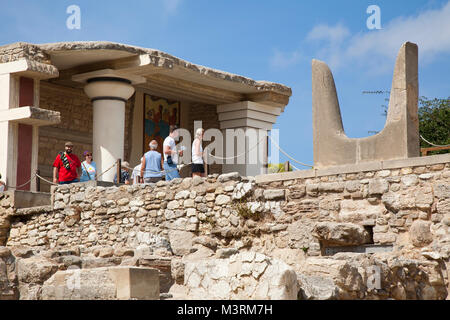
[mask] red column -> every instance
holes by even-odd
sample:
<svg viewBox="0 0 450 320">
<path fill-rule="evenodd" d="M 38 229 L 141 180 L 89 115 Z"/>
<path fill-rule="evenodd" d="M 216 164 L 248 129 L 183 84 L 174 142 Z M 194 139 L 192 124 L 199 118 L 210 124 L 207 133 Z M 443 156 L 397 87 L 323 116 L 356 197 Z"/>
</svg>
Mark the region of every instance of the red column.
<svg viewBox="0 0 450 320">
<path fill-rule="evenodd" d="M 20 186 L 29 180 L 31 176 L 31 169 L 33 128 L 31 125 L 23 124 L 19 124 L 18 129 L 18 146 L 17 169 L 17 186 Z M 34 80 L 29 78 L 22 77 L 20 78 L 19 101 L 19 107 L 28 106 L 34 106 Z M 18 190 L 30 191 L 31 182 L 17 189 Z"/>
</svg>

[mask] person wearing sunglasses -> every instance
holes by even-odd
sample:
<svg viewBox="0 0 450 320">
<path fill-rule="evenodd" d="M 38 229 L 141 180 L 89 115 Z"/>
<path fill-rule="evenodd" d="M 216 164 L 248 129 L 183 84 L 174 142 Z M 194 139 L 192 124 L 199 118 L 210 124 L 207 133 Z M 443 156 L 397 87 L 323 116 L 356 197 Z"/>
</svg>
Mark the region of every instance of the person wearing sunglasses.
<svg viewBox="0 0 450 320">
<path fill-rule="evenodd" d="M 86 151 L 83 154 L 85 161 L 82 162 L 82 168 L 81 166 L 82 172 L 82 176 L 81 174 L 80 182 L 85 182 L 93 180 L 96 180 L 96 164 L 93 160 L 93 157 L 92 152 Z"/>
<path fill-rule="evenodd" d="M 56 184 L 67 184 L 79 182 L 78 178 L 80 171 L 81 163 L 77 156 L 73 152 L 73 142 L 65 142 L 65 152 L 59 152 L 53 164 L 53 182 Z"/>
</svg>

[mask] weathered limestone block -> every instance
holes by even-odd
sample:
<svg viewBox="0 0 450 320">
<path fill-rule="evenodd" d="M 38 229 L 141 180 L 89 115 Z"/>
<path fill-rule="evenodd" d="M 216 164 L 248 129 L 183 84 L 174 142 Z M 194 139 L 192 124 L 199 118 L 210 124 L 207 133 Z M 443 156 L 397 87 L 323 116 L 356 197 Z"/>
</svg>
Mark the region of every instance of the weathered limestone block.
<svg viewBox="0 0 450 320">
<path fill-rule="evenodd" d="M 18 300 L 19 292 L 17 286 L 17 276 L 16 269 L 15 258 L 12 254 L 10 249 L 6 247 L 0 247 L 0 300 Z"/>
<path fill-rule="evenodd" d="M 389 189 L 389 183 L 384 179 L 373 179 L 369 181 L 369 185 L 368 190 L 369 195 L 381 195 L 388 191 Z"/>
<path fill-rule="evenodd" d="M 298 274 L 297 276 L 299 284 L 299 299 L 304 300 L 334 300 L 338 298 L 339 292 L 339 288 L 335 285 L 334 281 L 330 278 L 315 276 L 307 276 L 302 274 Z"/>
<path fill-rule="evenodd" d="M 114 267 L 112 268 L 80 269 L 74 269 L 58 272 L 45 282 L 42 288 L 42 300 L 126 300 L 131 299 L 154 300 L 159 299 L 159 277 L 158 270 L 150 268 Z"/>
<path fill-rule="evenodd" d="M 432 188 L 428 186 L 426 187 L 420 188 L 416 190 L 415 195 L 415 203 L 417 208 L 424 210 L 429 209 L 432 204 L 434 200 L 432 189 Z"/>
<path fill-rule="evenodd" d="M 183 190 L 179 192 L 175 195 L 175 200 L 184 199 L 188 199 L 190 195 L 190 190 Z"/>
<path fill-rule="evenodd" d="M 218 245 L 218 241 L 216 239 L 206 236 L 199 236 L 193 239 L 193 244 L 199 244 L 209 248 L 215 251 Z"/>
<path fill-rule="evenodd" d="M 269 190 L 264 190 L 263 194 L 265 199 L 268 200 L 284 200 L 285 196 L 285 190 L 279 189 L 267 189 Z"/>
<path fill-rule="evenodd" d="M 416 200 L 414 192 L 408 192 L 408 190 L 401 192 L 393 192 L 392 190 L 382 195 L 382 202 L 387 209 L 395 213 L 403 209 L 412 209 L 416 207 Z"/>
<path fill-rule="evenodd" d="M 443 199 L 442 200 L 450 198 L 450 186 L 448 183 L 438 182 L 434 184 L 433 183 L 433 188 L 435 196 L 439 199 Z"/>
<path fill-rule="evenodd" d="M 408 187 L 415 186 L 417 183 L 418 185 L 419 180 L 417 175 L 406 175 L 401 177 L 401 182 L 404 187 Z"/>
<path fill-rule="evenodd" d="M 296 249 L 301 249 L 308 248 L 308 254 L 313 255 L 317 255 L 321 252 L 313 250 L 313 243 L 319 245 L 318 241 L 312 234 L 313 229 L 315 224 L 311 221 L 306 221 L 298 220 L 289 225 L 287 229 L 287 235 L 289 248 Z"/>
<path fill-rule="evenodd" d="M 395 242 L 397 239 L 397 237 L 395 233 L 374 233 L 373 238 L 374 243 L 379 244 L 390 244 L 395 243 Z"/>
<path fill-rule="evenodd" d="M 313 233 L 318 239 L 326 242 L 326 244 L 343 245 L 359 245 L 367 243 L 370 241 L 370 235 L 362 226 L 354 224 L 348 223 L 321 222 L 316 224 L 314 228 Z"/>
<path fill-rule="evenodd" d="M 306 186 L 304 185 L 296 185 L 295 187 L 291 187 L 288 194 L 287 195 L 287 199 L 290 200 L 296 199 L 300 199 L 304 197 L 306 193 Z"/>
<path fill-rule="evenodd" d="M 126 256 L 133 257 L 134 255 L 134 251 L 132 248 L 124 247 L 119 247 L 114 250 L 114 255 L 120 257 L 128 257 Z"/>
<path fill-rule="evenodd" d="M 339 219 L 344 222 L 361 222 L 370 219 L 375 219 L 384 214 L 385 210 L 384 206 L 380 204 L 378 205 L 373 205 L 367 200 L 355 200 L 345 199 L 341 201 L 341 209 L 339 213 Z"/>
<path fill-rule="evenodd" d="M 392 298 L 399 300 L 441 300 L 445 299 L 448 293 L 445 284 L 443 271 L 437 262 L 427 261 L 421 261 L 413 259 L 407 259 L 403 257 L 394 256 L 387 259 L 387 263 L 389 270 L 387 280 L 390 285 L 396 284 L 392 292 Z"/>
<path fill-rule="evenodd" d="M 185 214 L 184 210 L 176 210 L 169 209 L 165 210 L 165 218 L 168 220 L 176 219 L 181 217 L 185 215 Z"/>
<path fill-rule="evenodd" d="M 254 252 L 243 252 L 226 259 L 217 259 L 205 260 L 197 262 L 187 262 L 185 266 L 185 285 L 188 289 L 189 299 L 211 299 L 215 300 L 224 299 L 246 299 L 293 300 L 297 299 L 298 287 L 296 275 L 294 271 L 288 267 L 285 263 Z"/>
<path fill-rule="evenodd" d="M 343 192 L 344 190 L 345 184 L 342 182 L 326 182 L 324 183 L 320 183 L 318 187 L 318 190 L 321 192 Z"/>
<path fill-rule="evenodd" d="M 57 271 L 58 267 L 57 264 L 46 258 L 38 256 L 33 256 L 29 258 L 23 258 L 17 259 L 16 263 L 17 269 L 18 278 L 19 282 L 26 283 L 34 283 L 41 284 Z"/>
<path fill-rule="evenodd" d="M 446 198 L 448 199 L 441 200 L 437 203 L 436 208 L 438 213 L 443 214 L 450 214 L 450 198 Z"/>
<path fill-rule="evenodd" d="M 220 194 L 220 196 L 219 194 L 215 200 L 215 204 L 219 206 L 225 205 L 230 203 L 231 202 L 231 198 L 229 196 Z"/>
<path fill-rule="evenodd" d="M 235 199 L 238 200 L 245 197 L 249 194 L 252 189 L 253 186 L 251 182 L 246 183 L 241 182 L 237 184 L 232 195 L 232 199 L 235 200 Z"/>
<path fill-rule="evenodd" d="M 218 182 L 223 183 L 231 180 L 240 181 L 241 179 L 241 177 L 238 172 L 230 172 L 232 173 L 228 173 L 220 175 L 219 175 L 218 179 L 217 177 Z"/>
<path fill-rule="evenodd" d="M 323 210 L 332 211 L 338 212 L 340 209 L 340 198 L 327 197 L 319 201 L 319 209 Z"/>
<path fill-rule="evenodd" d="M 169 240 L 172 251 L 175 255 L 183 256 L 191 252 L 194 237 L 195 237 L 193 233 L 191 232 L 177 230 L 173 230 L 169 232 Z"/>
<path fill-rule="evenodd" d="M 430 229 L 431 223 L 432 222 L 420 220 L 416 220 L 411 226 L 409 232 L 410 240 L 413 245 L 417 247 L 421 247 L 426 245 L 432 242 L 433 241 L 433 237 Z"/>
<path fill-rule="evenodd" d="M 99 249 L 98 256 L 101 258 L 108 258 L 113 256 L 114 254 L 114 249 L 111 247 L 103 247 Z"/>
<path fill-rule="evenodd" d="M 167 209 L 172 210 L 178 209 L 180 206 L 179 201 L 175 200 L 171 201 L 170 201 L 167 206 Z"/>
<path fill-rule="evenodd" d="M 343 260 L 336 260 L 328 258 L 308 258 L 301 267 L 301 274 L 308 276 L 314 276 L 326 279 L 328 290 L 334 293 L 330 280 L 338 287 L 338 293 L 335 297 L 342 299 L 353 299 L 362 298 L 364 289 L 365 286 L 361 275 L 356 267 Z"/>
<path fill-rule="evenodd" d="M 356 180 L 351 180 L 353 181 L 348 181 L 345 183 L 345 187 L 348 192 L 352 193 L 358 191 L 360 191 L 361 187 L 361 183 L 360 182 Z"/>
<path fill-rule="evenodd" d="M 86 258 L 82 259 L 82 263 L 81 267 L 84 269 L 92 269 L 104 267 L 110 267 L 117 266 L 121 264 L 121 258 L 117 257 L 109 257 L 107 258 Z"/>
</svg>

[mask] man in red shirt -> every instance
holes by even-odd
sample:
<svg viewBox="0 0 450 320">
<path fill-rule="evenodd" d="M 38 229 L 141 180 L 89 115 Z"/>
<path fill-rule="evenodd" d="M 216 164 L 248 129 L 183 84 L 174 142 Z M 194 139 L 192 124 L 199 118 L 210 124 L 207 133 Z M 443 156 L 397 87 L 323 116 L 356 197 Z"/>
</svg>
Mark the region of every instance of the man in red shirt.
<svg viewBox="0 0 450 320">
<path fill-rule="evenodd" d="M 69 142 L 65 142 L 65 152 L 60 152 L 57 156 L 53 164 L 53 182 L 56 184 L 68 184 L 72 183 L 79 182 L 78 177 L 80 173 L 81 163 L 79 159 L 76 155 L 72 153 L 73 147 L 73 143 Z M 57 174 L 59 178 L 58 181 Z"/>
</svg>

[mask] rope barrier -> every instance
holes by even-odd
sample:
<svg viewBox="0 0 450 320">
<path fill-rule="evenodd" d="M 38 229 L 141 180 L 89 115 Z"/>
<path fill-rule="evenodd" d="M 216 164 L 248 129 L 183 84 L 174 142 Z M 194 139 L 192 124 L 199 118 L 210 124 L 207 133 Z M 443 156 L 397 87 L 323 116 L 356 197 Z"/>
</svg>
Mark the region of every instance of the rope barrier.
<svg viewBox="0 0 450 320">
<path fill-rule="evenodd" d="M 51 181 L 48 180 L 44 178 L 37 174 L 36 175 L 40 180 L 44 180 L 43 181 L 48 183 L 49 184 L 54 185 L 58 185 L 60 184 L 56 184 Z"/>
<path fill-rule="evenodd" d="M 221 157 L 213 155 L 209 152 L 208 155 L 214 158 L 221 160 L 228 160 L 235 159 L 244 155 L 248 153 L 260 145 L 260 143 L 268 137 L 277 148 L 287 157 L 293 161 L 301 165 L 313 168 L 313 166 L 298 161 L 294 158 L 289 155 L 268 135 L 259 140 L 257 144 L 253 146 L 248 150 L 238 155 L 230 157 Z M 22 187 L 34 180 L 32 179 L 38 178 L 43 181 L 51 185 L 59 185 L 52 182 L 44 178 L 35 172 L 34 175 L 25 183 L 19 186 L 13 187 L 14 186 L 5 185 L 9 189 L 17 189 Z M 168 170 L 163 170 L 159 171 L 153 170 L 144 170 L 144 173 L 157 173 L 166 174 L 173 171 L 178 170 L 188 165 L 192 165 L 192 162 L 180 165 L 180 168 L 175 168 Z M 118 162 L 116 162 L 104 171 L 96 176 L 97 179 L 116 166 Z M 423 140 L 431 145 L 441 147 L 431 143 L 426 140 L 421 136 Z M 124 166 L 126 168 L 130 170 L 134 173 L 136 169 Z M 290 165 L 296 170 L 300 170 L 292 164 Z M 446 146 L 442 146 L 445 147 L 450 146 L 450 144 Z M 140 169 L 138 172 L 140 175 Z"/>
<path fill-rule="evenodd" d="M 260 145 L 261 141 L 265 140 L 267 136 L 264 136 L 263 138 L 258 141 L 259 142 L 247 151 L 236 156 L 228 157 L 220 157 L 213 155 L 209 153 L 207 154 L 210 156 L 217 159 L 222 160 L 229 160 L 237 158 L 242 156 L 248 153 L 252 150 Z"/>
<path fill-rule="evenodd" d="M 272 142 L 279 150 L 280 151 L 287 157 L 293 161 L 301 165 L 306 166 L 311 168 L 315 168 L 313 166 L 300 162 L 295 159 L 288 154 L 282 149 L 281 148 L 269 135 L 269 138 Z"/>
<path fill-rule="evenodd" d="M 180 164 L 180 168 L 174 168 L 167 171 L 168 170 L 155 171 L 157 170 L 144 170 L 144 173 L 164 173 L 170 172 L 181 169 L 182 168 L 191 164 L 193 163 L 191 162 L 192 163 Z M 140 173 L 140 170 L 136 170 L 128 167 L 125 167 L 131 170 L 132 170 L 132 172 L 138 171 L 136 172 Z"/>
<path fill-rule="evenodd" d="M 97 174 L 97 179 L 103 175 L 117 165 L 117 162 L 114 163 L 114 164 L 104 171 L 98 175 Z"/>
<path fill-rule="evenodd" d="M 28 184 L 29 182 L 30 184 L 33 179 L 34 181 L 34 177 L 35 178 L 37 174 L 35 173 L 27 182 L 21 185 L 17 186 L 13 187 L 15 186 L 10 186 L 5 184 L 8 190 L 9 189 L 17 189 L 22 187 Z"/>
<path fill-rule="evenodd" d="M 421 135 L 420 134 L 421 139 L 425 142 L 435 147 L 450 147 L 450 145 L 437 145 L 432 143 L 428 141 Z"/>
</svg>

